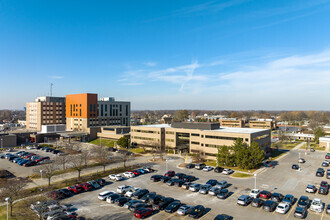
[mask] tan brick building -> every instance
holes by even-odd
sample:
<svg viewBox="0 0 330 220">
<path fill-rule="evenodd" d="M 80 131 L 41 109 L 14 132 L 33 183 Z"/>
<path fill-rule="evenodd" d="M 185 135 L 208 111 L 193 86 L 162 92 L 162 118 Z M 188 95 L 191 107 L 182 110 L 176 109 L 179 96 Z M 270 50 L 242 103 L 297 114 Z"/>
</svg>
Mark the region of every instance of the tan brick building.
<svg viewBox="0 0 330 220">
<path fill-rule="evenodd" d="M 26 128 L 33 130 L 41 131 L 42 125 L 57 124 L 66 124 L 65 109 L 65 97 L 50 97 L 46 96 L 44 97 L 38 97 L 34 102 L 30 102 L 26 103 Z"/>
<path fill-rule="evenodd" d="M 244 128 L 245 126 L 245 120 L 241 119 L 231 118 L 220 118 L 220 123 L 221 127 L 227 127 Z"/>
<path fill-rule="evenodd" d="M 273 119 L 257 119 L 255 120 L 249 120 L 248 124 L 247 124 L 249 128 L 268 129 L 272 129 L 272 130 L 276 129 L 276 121 Z"/>
<path fill-rule="evenodd" d="M 195 153 L 202 153 L 206 158 L 215 159 L 218 147 L 225 145 L 231 146 L 237 138 L 242 138 L 245 143 L 250 146 L 253 141 L 258 143 L 262 148 L 263 150 L 268 151 L 271 143 L 271 131 L 268 129 L 233 128 L 224 127 L 220 127 L 218 123 L 172 123 L 172 125 L 164 124 L 155 125 L 135 126 L 131 126 L 131 142 L 140 145 L 160 146 L 164 149 L 172 149 L 177 151 Z"/>
</svg>

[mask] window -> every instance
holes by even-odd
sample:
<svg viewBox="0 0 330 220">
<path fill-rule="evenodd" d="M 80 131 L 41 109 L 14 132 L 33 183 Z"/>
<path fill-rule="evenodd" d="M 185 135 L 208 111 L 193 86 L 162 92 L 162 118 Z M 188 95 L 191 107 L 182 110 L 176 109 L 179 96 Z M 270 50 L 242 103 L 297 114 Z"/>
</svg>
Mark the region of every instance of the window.
<svg viewBox="0 0 330 220">
<path fill-rule="evenodd" d="M 199 142 L 193 142 L 192 140 L 191 144 L 199 145 L 201 143 Z"/>
<path fill-rule="evenodd" d="M 249 139 L 247 138 L 245 138 L 245 140 L 247 143 Z"/>
<path fill-rule="evenodd" d="M 191 136 L 201 136 L 199 134 L 191 133 Z"/>
<path fill-rule="evenodd" d="M 172 134 L 173 136 L 174 132 L 170 131 L 167 131 L 164 133 L 168 134 Z"/>
<path fill-rule="evenodd" d="M 80 116 L 82 116 L 81 109 L 80 110 Z"/>
<path fill-rule="evenodd" d="M 225 137 L 217 136 L 205 135 L 205 138 L 213 139 L 217 139 L 230 140 L 235 140 L 238 138 L 234 137 Z"/>
<path fill-rule="evenodd" d="M 166 139 L 166 141 L 170 142 L 174 142 L 174 139 Z"/>
<path fill-rule="evenodd" d="M 90 112 L 92 112 L 92 104 L 90 104 Z"/>
<path fill-rule="evenodd" d="M 93 104 L 93 109 L 94 113 L 96 110 L 96 106 L 97 105 Z M 94 116 L 95 116 L 95 115 L 94 114 Z"/>
<path fill-rule="evenodd" d="M 126 116 L 128 116 L 128 105 L 126 105 Z"/>
<path fill-rule="evenodd" d="M 105 104 L 105 112 L 107 112 L 107 106 L 109 105 Z"/>
<path fill-rule="evenodd" d="M 120 111 L 122 111 L 122 105 L 120 105 Z"/>
<path fill-rule="evenodd" d="M 110 114 L 109 116 L 112 116 L 112 105 L 110 105 L 110 112 L 109 110 Z"/>
<path fill-rule="evenodd" d="M 101 104 L 101 116 L 103 116 L 103 104 Z"/>
</svg>

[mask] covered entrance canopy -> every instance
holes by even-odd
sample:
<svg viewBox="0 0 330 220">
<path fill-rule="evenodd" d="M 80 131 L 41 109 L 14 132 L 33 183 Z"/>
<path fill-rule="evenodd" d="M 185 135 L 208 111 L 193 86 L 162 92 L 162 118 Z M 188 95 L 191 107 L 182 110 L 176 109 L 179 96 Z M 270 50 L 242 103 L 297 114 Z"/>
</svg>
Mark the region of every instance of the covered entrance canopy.
<svg viewBox="0 0 330 220">
<path fill-rule="evenodd" d="M 65 132 L 56 133 L 59 134 L 62 138 L 69 139 L 69 143 L 71 139 L 73 139 L 81 141 L 88 141 L 89 134 L 87 133 L 89 132 L 73 131 L 69 131 Z"/>
</svg>

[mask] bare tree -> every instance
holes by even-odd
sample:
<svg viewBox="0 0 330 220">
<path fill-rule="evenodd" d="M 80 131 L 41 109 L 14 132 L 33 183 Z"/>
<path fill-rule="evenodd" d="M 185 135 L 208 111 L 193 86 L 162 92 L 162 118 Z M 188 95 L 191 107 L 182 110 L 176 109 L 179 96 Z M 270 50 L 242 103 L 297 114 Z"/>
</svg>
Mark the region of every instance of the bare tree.
<svg viewBox="0 0 330 220">
<path fill-rule="evenodd" d="M 39 174 L 41 169 L 42 171 L 43 177 L 47 178 L 48 180 L 48 186 L 50 186 L 51 180 L 52 177 L 54 176 L 57 169 L 57 165 L 53 162 L 52 163 L 46 164 L 41 167 L 37 169 L 37 170 Z"/>
<path fill-rule="evenodd" d="M 69 161 L 69 157 L 67 155 L 63 155 L 61 156 L 57 156 L 55 162 L 57 164 L 63 167 L 61 168 L 64 170 L 66 169 L 66 165 Z"/>
<path fill-rule="evenodd" d="M 82 170 L 85 168 L 84 163 L 84 161 L 82 157 L 78 155 L 74 156 L 71 156 L 69 160 L 70 160 L 70 164 L 72 165 L 72 168 L 78 172 L 78 179 L 80 179 L 80 175 Z"/>
<path fill-rule="evenodd" d="M 85 150 L 81 152 L 80 156 L 84 162 L 84 165 L 87 166 L 89 161 L 91 157 L 91 155 L 89 151 L 87 150 Z"/>
<path fill-rule="evenodd" d="M 120 159 L 123 163 L 124 167 L 126 167 L 126 163 L 132 158 L 132 154 L 131 156 L 130 152 L 124 152 L 120 154 L 119 157 Z"/>
<path fill-rule="evenodd" d="M 14 204 L 14 201 L 19 198 L 18 197 L 21 191 L 25 188 L 28 183 L 28 180 L 23 178 L 16 178 L 12 179 L 8 179 L 4 184 L 4 185 L 1 190 L 1 195 L 0 197 L 2 197 L 1 199 L 8 197 L 10 198 L 9 204 L 10 206 L 10 214 L 12 217 L 12 212 Z"/>
<path fill-rule="evenodd" d="M 105 172 L 105 168 L 110 162 L 111 164 L 111 157 L 110 159 L 111 154 L 108 148 L 103 146 L 95 146 L 97 147 L 93 148 L 93 152 L 95 157 L 95 160 L 103 167 L 103 171 Z"/>
</svg>

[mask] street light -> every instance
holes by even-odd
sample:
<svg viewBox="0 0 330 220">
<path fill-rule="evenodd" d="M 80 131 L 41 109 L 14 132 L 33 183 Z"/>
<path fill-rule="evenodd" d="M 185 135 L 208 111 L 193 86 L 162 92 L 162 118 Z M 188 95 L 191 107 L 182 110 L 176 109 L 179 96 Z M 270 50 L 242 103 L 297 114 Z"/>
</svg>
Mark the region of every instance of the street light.
<svg viewBox="0 0 330 220">
<path fill-rule="evenodd" d="M 40 170 L 41 176 L 41 191 L 43 191 L 42 177 L 43 170 Z"/>
<path fill-rule="evenodd" d="M 9 205 L 10 197 L 6 197 L 8 198 L 5 198 L 5 200 L 7 203 L 7 220 L 9 219 L 9 208 L 8 210 Z"/>
<path fill-rule="evenodd" d="M 298 162 L 299 166 L 299 171 L 301 171 L 300 164 L 300 151 L 299 154 Z"/>
<path fill-rule="evenodd" d="M 255 190 L 257 187 L 256 186 L 256 182 L 257 174 L 254 174 L 255 180 L 255 188 L 254 186 Z"/>
</svg>

